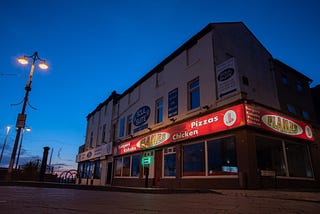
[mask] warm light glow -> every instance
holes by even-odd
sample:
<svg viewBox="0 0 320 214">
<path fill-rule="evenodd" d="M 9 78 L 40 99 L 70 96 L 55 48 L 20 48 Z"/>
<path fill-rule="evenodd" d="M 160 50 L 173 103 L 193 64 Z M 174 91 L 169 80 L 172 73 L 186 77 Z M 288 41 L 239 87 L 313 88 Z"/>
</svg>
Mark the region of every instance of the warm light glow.
<svg viewBox="0 0 320 214">
<path fill-rule="evenodd" d="M 25 57 L 19 57 L 18 59 L 18 63 L 23 64 L 21 65 L 25 65 L 29 63 L 27 58 Z"/>
<path fill-rule="evenodd" d="M 31 128 L 30 127 L 26 127 L 25 130 L 29 132 L 31 131 Z"/>
<path fill-rule="evenodd" d="M 44 70 L 48 69 L 48 65 L 45 61 L 41 61 L 38 65 L 39 68 Z"/>
</svg>

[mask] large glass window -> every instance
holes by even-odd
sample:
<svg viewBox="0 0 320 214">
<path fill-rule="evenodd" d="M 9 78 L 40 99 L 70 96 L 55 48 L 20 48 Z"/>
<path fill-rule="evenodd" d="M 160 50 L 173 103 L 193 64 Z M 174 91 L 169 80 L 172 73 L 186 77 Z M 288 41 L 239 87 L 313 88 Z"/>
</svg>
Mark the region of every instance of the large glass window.
<svg viewBox="0 0 320 214">
<path fill-rule="evenodd" d="M 131 176 L 138 177 L 140 173 L 140 154 L 137 154 L 132 156 L 132 161 Z"/>
<path fill-rule="evenodd" d="M 204 176 L 205 174 L 205 147 L 204 142 L 200 142 L 200 143 L 191 144 L 183 146 L 183 176 Z"/>
<path fill-rule="evenodd" d="M 176 176 L 176 151 L 175 147 L 164 148 L 164 176 Z"/>
<path fill-rule="evenodd" d="M 123 167 L 122 176 L 130 176 L 130 168 L 131 156 L 125 156 L 127 157 L 123 157 Z"/>
<path fill-rule="evenodd" d="M 287 157 L 289 173 L 290 178 L 291 177 L 313 177 L 312 169 L 311 167 L 309 154 L 307 145 L 303 144 L 293 143 L 289 142 L 285 142 L 286 153 Z"/>
<path fill-rule="evenodd" d="M 156 103 L 156 107 L 155 111 L 156 115 L 156 119 L 155 117 L 156 121 L 154 122 L 159 123 L 161 123 L 163 120 L 163 99 L 161 98 L 157 100 Z"/>
<path fill-rule="evenodd" d="M 198 78 L 188 83 L 188 109 L 191 110 L 196 108 L 200 106 L 200 91 L 199 84 L 199 80 Z"/>
<path fill-rule="evenodd" d="M 285 176 L 286 174 L 286 168 L 284 159 L 284 155 L 283 151 L 282 142 L 279 140 L 268 138 L 261 137 L 257 136 L 256 139 L 256 148 L 257 160 L 258 170 L 274 170 L 276 171 L 276 175 Z"/>
<path fill-rule="evenodd" d="M 227 138 L 217 139 L 209 141 L 208 142 L 207 146 L 208 154 L 208 175 L 224 175 L 237 174 L 238 171 L 236 153 L 235 142 L 235 138 L 233 137 L 229 137 Z"/>
</svg>

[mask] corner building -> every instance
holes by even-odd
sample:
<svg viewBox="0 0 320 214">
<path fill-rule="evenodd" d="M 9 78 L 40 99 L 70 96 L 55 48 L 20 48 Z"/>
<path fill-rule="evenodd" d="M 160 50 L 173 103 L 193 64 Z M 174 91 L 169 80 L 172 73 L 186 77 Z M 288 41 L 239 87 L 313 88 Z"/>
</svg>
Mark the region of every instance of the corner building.
<svg viewBox="0 0 320 214">
<path fill-rule="evenodd" d="M 233 23 L 213 23 L 208 25 L 195 35 L 129 88 L 121 94 L 114 92 L 91 113 L 87 117 L 86 142 L 79 149 L 77 160 L 79 168 L 78 184 L 148 187 L 185 188 L 255 188 L 278 187 L 312 187 L 319 186 L 319 126 L 316 122 L 310 89 L 311 80 L 307 77 L 274 58 L 248 29 L 242 22 Z M 287 90 L 278 90 L 285 86 Z M 300 100 L 295 100 L 298 95 Z"/>
</svg>

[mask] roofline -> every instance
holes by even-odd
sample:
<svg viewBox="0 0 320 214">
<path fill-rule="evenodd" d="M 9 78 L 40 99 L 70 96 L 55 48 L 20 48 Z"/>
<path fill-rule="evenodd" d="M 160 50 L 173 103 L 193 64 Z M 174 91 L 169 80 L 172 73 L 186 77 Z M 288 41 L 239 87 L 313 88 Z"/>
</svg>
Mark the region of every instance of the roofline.
<svg viewBox="0 0 320 214">
<path fill-rule="evenodd" d="M 314 81 L 308 77 L 300 72 L 289 66 L 283 62 L 275 58 L 274 57 L 273 61 L 281 66 L 287 67 L 289 70 L 297 74 L 306 79 L 309 83 L 310 84 Z"/>
</svg>

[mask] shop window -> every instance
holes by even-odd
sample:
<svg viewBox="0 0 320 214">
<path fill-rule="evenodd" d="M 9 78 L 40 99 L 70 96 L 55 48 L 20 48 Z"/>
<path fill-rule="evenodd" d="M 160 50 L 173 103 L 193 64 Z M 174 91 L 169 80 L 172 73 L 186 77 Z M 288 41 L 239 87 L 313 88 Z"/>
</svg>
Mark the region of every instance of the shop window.
<svg viewBox="0 0 320 214">
<path fill-rule="evenodd" d="M 188 83 L 188 109 L 191 110 L 196 108 L 200 106 L 200 93 L 199 82 L 199 78 L 196 79 Z"/>
<path fill-rule="evenodd" d="M 237 174 L 238 171 L 236 153 L 235 142 L 235 138 L 233 137 L 229 137 L 227 138 L 217 139 L 209 141 L 208 142 L 207 146 L 208 154 L 208 175 L 230 175 Z"/>
<path fill-rule="evenodd" d="M 204 142 L 200 142 L 200 143 L 191 144 L 183 146 L 183 176 L 204 176 L 205 174 L 205 147 Z"/>
<path fill-rule="evenodd" d="M 130 168 L 131 156 L 125 156 L 127 157 L 123 157 L 123 163 L 122 176 L 130 176 Z"/>
<path fill-rule="evenodd" d="M 93 178 L 96 179 L 100 179 L 101 177 L 101 162 L 102 161 L 98 160 L 94 162 L 94 174 Z"/>
<path fill-rule="evenodd" d="M 119 157 L 115 159 L 115 176 L 121 176 L 122 166 L 123 166 L 122 157 Z"/>
<path fill-rule="evenodd" d="M 163 99 L 161 98 L 157 100 L 156 103 L 156 107 L 155 112 L 156 116 L 155 120 L 156 119 L 155 123 L 161 123 L 163 120 Z"/>
<path fill-rule="evenodd" d="M 132 156 L 132 161 L 131 176 L 138 177 L 139 177 L 140 171 L 140 154 L 137 154 Z"/>
<path fill-rule="evenodd" d="M 164 176 L 176 176 L 176 151 L 175 147 L 164 148 Z"/>
<path fill-rule="evenodd" d="M 258 170 L 272 170 L 276 171 L 276 175 L 281 176 L 285 176 L 286 174 L 286 168 L 285 164 L 284 157 L 282 142 L 279 140 L 271 139 L 257 136 L 256 139 L 256 150 L 257 160 Z"/>
<path fill-rule="evenodd" d="M 313 177 L 313 175 L 311 167 L 309 154 L 307 145 L 303 144 L 293 143 L 289 142 L 285 142 L 286 153 L 287 157 L 289 173 L 290 178 L 291 177 Z"/>
</svg>

